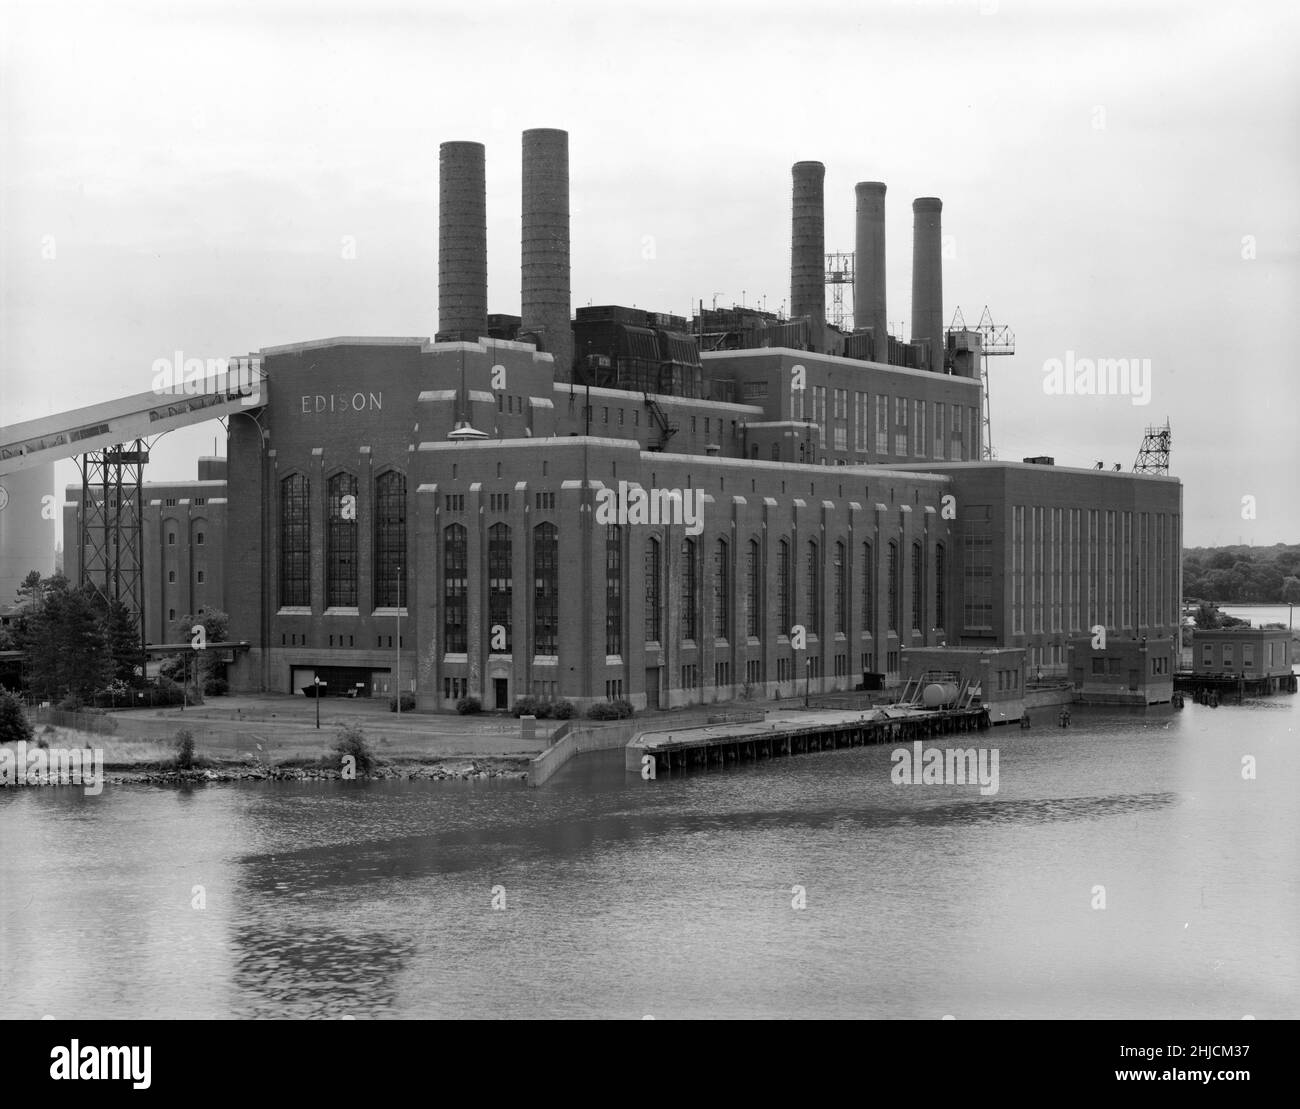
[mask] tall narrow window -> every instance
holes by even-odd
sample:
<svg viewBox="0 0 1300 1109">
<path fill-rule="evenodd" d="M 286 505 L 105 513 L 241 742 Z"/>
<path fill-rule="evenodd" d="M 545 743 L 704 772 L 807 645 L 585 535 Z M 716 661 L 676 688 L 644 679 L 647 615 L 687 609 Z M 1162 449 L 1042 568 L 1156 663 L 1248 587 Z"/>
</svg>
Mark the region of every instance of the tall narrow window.
<svg viewBox="0 0 1300 1109">
<path fill-rule="evenodd" d="M 815 541 L 809 541 L 807 548 L 807 558 L 805 578 L 806 586 L 806 621 L 808 634 L 821 635 L 821 608 L 818 545 Z"/>
<path fill-rule="evenodd" d="M 406 542 L 406 480 L 404 474 L 391 470 L 377 478 L 375 489 L 375 534 L 374 551 L 375 607 L 396 607 L 399 603 L 399 566 L 405 583 L 407 577 Z M 400 604 L 408 603 L 407 591 L 404 584 L 400 587 Z"/>
<path fill-rule="evenodd" d="M 544 523 L 534 528 L 533 568 L 534 586 L 534 655 L 557 655 L 558 601 L 558 533 L 554 524 Z"/>
<path fill-rule="evenodd" d="M 660 541 L 651 537 L 647 542 L 645 550 L 645 636 L 647 641 L 660 641 L 662 628 L 661 597 L 660 586 L 662 570 Z"/>
<path fill-rule="evenodd" d="M 923 612 L 923 566 L 922 549 L 920 543 L 914 543 L 912 547 L 911 568 L 911 629 L 920 630 L 924 629 Z"/>
<path fill-rule="evenodd" d="M 836 634 L 846 634 L 847 628 L 846 578 L 845 555 L 845 548 L 843 543 L 836 542 L 833 557 L 835 629 Z"/>
<path fill-rule="evenodd" d="M 730 615 L 730 577 L 729 573 L 728 546 L 726 540 L 719 539 L 715 548 L 714 561 L 714 638 L 725 639 L 729 637 Z"/>
<path fill-rule="evenodd" d="M 680 638 L 694 640 L 698 638 L 697 612 L 698 598 L 698 588 L 695 541 L 691 539 L 684 539 L 681 550 L 682 562 L 682 586 L 680 624 Z"/>
<path fill-rule="evenodd" d="M 747 636 L 757 638 L 761 636 L 762 620 L 760 594 L 761 572 L 760 545 L 757 540 L 750 540 L 748 548 L 746 594 L 746 610 Z"/>
<path fill-rule="evenodd" d="M 790 598 L 790 550 L 788 541 L 781 539 L 778 546 L 777 581 L 777 596 L 778 634 L 789 635 L 792 624 L 792 618 Z"/>
<path fill-rule="evenodd" d="M 467 532 L 464 525 L 454 524 L 444 529 L 444 648 L 447 653 L 465 653 L 467 649 L 467 597 L 468 573 Z"/>
<path fill-rule="evenodd" d="M 512 651 L 512 540 L 510 526 L 499 523 L 492 526 L 488 531 L 489 639 L 490 648 L 496 653 Z"/>
<path fill-rule="evenodd" d="M 605 550 L 606 562 L 605 655 L 622 655 L 622 533 L 620 525 L 607 525 Z"/>
<path fill-rule="evenodd" d="M 329 479 L 327 490 L 328 510 L 327 547 L 327 607 L 352 607 L 357 605 L 357 477 L 351 474 L 339 473 Z"/>
<path fill-rule="evenodd" d="M 310 606 L 310 531 L 309 480 L 305 475 L 296 474 L 284 479 L 281 485 L 281 606 Z"/>
<path fill-rule="evenodd" d="M 874 635 L 876 577 L 873 544 L 866 541 L 863 545 L 862 597 L 862 631 Z"/>
<path fill-rule="evenodd" d="M 963 628 L 967 630 L 988 630 L 992 628 L 993 607 L 992 602 L 993 571 L 992 554 L 993 540 L 989 521 L 973 520 L 968 522 L 968 529 L 964 539 L 963 564 Z"/>
<path fill-rule="evenodd" d="M 899 576 L 899 559 L 897 543 L 891 541 L 888 546 L 887 585 L 887 626 L 890 631 L 898 631 Z"/>
<path fill-rule="evenodd" d="M 945 547 L 940 543 L 935 550 L 935 622 L 937 627 L 944 628 L 947 622 L 946 617 L 945 575 L 946 571 L 945 556 Z"/>
</svg>

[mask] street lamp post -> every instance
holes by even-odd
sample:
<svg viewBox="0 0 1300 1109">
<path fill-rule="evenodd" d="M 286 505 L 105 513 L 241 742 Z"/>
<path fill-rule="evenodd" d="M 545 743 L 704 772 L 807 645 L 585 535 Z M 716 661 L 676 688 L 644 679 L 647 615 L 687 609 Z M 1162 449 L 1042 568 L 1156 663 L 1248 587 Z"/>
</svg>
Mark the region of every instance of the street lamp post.
<svg viewBox="0 0 1300 1109">
<path fill-rule="evenodd" d="M 319 731 L 320 725 L 320 700 L 322 683 L 317 673 L 314 670 L 315 704 L 315 726 Z"/>
</svg>

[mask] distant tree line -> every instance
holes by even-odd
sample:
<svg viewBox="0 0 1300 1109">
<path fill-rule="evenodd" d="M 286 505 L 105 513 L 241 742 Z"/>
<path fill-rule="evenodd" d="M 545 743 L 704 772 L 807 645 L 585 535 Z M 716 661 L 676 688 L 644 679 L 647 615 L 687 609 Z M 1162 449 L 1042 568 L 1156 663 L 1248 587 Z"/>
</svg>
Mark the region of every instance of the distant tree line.
<svg viewBox="0 0 1300 1109">
<path fill-rule="evenodd" d="M 1300 603 L 1300 546 L 1278 544 L 1271 547 L 1236 546 L 1216 548 L 1188 548 L 1183 555 L 1183 597 L 1189 601 L 1209 601 L 1221 603 Z"/>
</svg>

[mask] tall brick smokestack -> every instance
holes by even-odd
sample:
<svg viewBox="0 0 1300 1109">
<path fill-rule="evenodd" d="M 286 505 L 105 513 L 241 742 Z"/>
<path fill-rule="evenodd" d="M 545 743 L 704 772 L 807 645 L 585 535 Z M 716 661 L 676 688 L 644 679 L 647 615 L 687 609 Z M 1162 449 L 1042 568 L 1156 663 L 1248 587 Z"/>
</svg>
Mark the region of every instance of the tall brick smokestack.
<svg viewBox="0 0 1300 1109">
<path fill-rule="evenodd" d="M 485 181 L 485 147 L 478 142 L 445 142 L 440 145 L 439 219 L 439 296 L 437 337 L 441 339 L 474 341 L 487 334 L 486 190 Z"/>
<path fill-rule="evenodd" d="M 941 373 L 943 366 L 942 241 L 941 226 L 942 201 L 937 198 L 916 198 L 913 203 L 914 220 L 911 341 L 928 340 L 930 353 L 928 369 Z"/>
<path fill-rule="evenodd" d="M 888 362 L 886 295 L 885 184 L 880 182 L 861 182 L 856 185 L 856 221 L 854 311 L 855 325 L 859 328 L 871 327 L 873 335 L 875 361 Z"/>
<path fill-rule="evenodd" d="M 531 129 L 522 133 L 522 231 L 521 334 L 529 332 L 538 335 L 539 349 L 553 353 L 556 381 L 568 381 L 572 379 L 573 343 L 571 324 L 569 172 L 567 131 L 552 129 Z"/>
<path fill-rule="evenodd" d="M 825 168 L 823 162 L 801 161 L 793 165 L 791 264 L 791 317 L 807 316 L 813 318 L 813 336 L 815 342 L 825 322 L 824 178 Z"/>
</svg>

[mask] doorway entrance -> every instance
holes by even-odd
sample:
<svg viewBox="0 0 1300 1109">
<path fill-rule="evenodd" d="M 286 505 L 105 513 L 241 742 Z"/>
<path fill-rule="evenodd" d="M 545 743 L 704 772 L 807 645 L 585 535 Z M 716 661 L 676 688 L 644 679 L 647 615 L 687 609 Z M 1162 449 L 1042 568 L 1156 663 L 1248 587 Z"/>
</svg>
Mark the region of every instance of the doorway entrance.
<svg viewBox="0 0 1300 1109">
<path fill-rule="evenodd" d="M 494 698 L 494 708 L 502 710 L 509 708 L 508 699 L 508 679 L 504 678 L 493 678 Z"/>
</svg>

